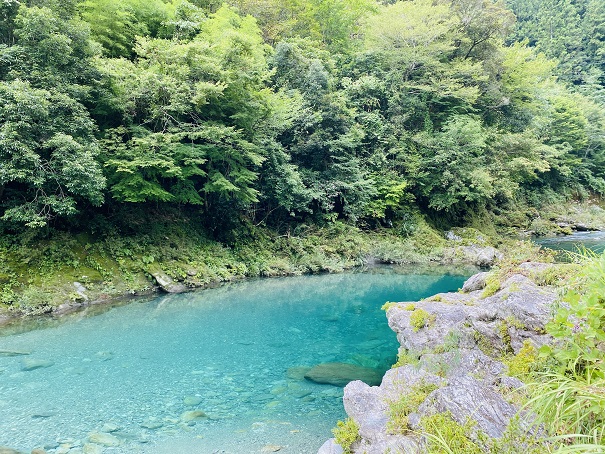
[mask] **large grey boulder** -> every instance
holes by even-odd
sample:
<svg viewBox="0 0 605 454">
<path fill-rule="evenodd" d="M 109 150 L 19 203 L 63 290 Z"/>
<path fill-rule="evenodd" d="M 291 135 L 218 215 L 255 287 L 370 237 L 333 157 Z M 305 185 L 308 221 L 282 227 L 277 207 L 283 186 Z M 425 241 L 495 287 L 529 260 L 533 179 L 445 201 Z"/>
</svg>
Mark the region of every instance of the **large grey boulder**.
<svg viewBox="0 0 605 454">
<path fill-rule="evenodd" d="M 396 334 L 400 345 L 405 349 L 415 352 L 420 352 L 434 349 L 445 344 L 447 339 L 455 335 L 457 339 L 458 345 L 471 347 L 473 343 L 470 321 L 478 310 L 473 306 L 464 304 L 474 304 L 471 296 L 462 294 L 452 294 L 452 301 L 425 301 L 414 304 L 414 310 L 410 310 L 407 304 L 394 305 L 387 310 L 387 316 L 389 325 Z M 415 310 L 424 310 L 434 319 L 430 325 L 419 329 L 413 326 L 411 321 Z"/>
<path fill-rule="evenodd" d="M 464 282 L 462 289 L 463 292 L 468 293 L 479 290 L 483 289 L 486 285 L 486 278 L 491 273 L 487 272 L 482 272 L 476 274 L 472 276 Z"/>
<path fill-rule="evenodd" d="M 550 317 L 550 310 L 557 296 L 553 290 L 538 286 L 527 277 L 521 274 L 514 274 L 506 280 L 494 295 L 484 298 L 476 292 L 465 294 L 455 293 L 438 295 L 438 301 L 425 301 L 413 304 L 415 309 L 423 309 L 433 316 L 434 320 L 430 325 L 419 329 L 413 326 L 411 322 L 413 311 L 409 309 L 409 303 L 402 303 L 391 306 L 387 311 L 388 324 L 396 333 L 402 348 L 416 352 L 421 352 L 445 347 L 454 348 L 468 348 L 485 347 L 480 343 L 485 343 L 498 352 L 518 352 L 527 340 L 538 347 L 550 341 L 550 337 L 544 333 L 543 329 Z"/>
<path fill-rule="evenodd" d="M 536 347 L 552 340 L 544 332 L 544 326 L 549 321 L 552 306 L 557 297 L 553 289 L 538 286 L 528 277 L 547 270 L 547 264 L 523 264 L 518 271 L 501 283 L 501 288 L 492 295 L 484 296 L 482 292 L 488 273 L 480 273 L 467 280 L 462 293 L 443 293 L 420 302 L 393 304 L 387 310 L 388 325 L 396 332 L 402 350 L 413 363 L 387 371 L 379 386 L 371 386 L 355 380 L 345 387 L 343 401 L 346 412 L 359 426 L 360 441 L 353 445 L 354 454 L 382 454 L 388 452 L 416 454 L 426 452 L 422 434 L 422 418 L 439 413 L 447 413 L 461 425 L 473 420 L 475 435 L 479 431 L 493 438 L 502 437 L 514 415 L 521 415 L 521 421 L 530 431 L 530 415 L 521 413 L 518 407 L 503 397 L 504 390 L 520 389 L 523 385 L 519 379 L 507 376 L 508 368 L 498 360 L 502 353 L 518 353 L 527 340 Z M 420 385 L 433 384 L 438 388 L 431 392 L 415 411 L 408 415 L 408 422 L 413 430 L 405 434 L 389 434 L 390 404 L 403 400 Z M 414 326 L 414 312 L 420 309 L 428 313 L 429 322 Z"/>
<path fill-rule="evenodd" d="M 483 246 L 471 245 L 469 246 L 460 246 L 456 248 L 458 254 L 462 255 L 464 261 L 480 267 L 490 267 L 503 258 L 503 254 L 496 249 L 490 246 Z"/>
<path fill-rule="evenodd" d="M 359 433 L 362 439 L 355 447 L 354 453 L 381 454 L 387 452 L 408 453 L 418 453 L 420 448 L 419 440 L 412 436 L 389 433 L 387 428 L 390 412 L 390 404 L 402 398 L 412 390 L 414 386 L 422 384 L 432 384 L 439 386 L 443 384 L 443 379 L 422 369 L 408 365 L 402 367 L 389 370 L 385 375 L 380 387 L 372 387 L 360 381 L 351 382 L 344 389 L 343 401 L 346 413 L 359 425 Z"/>
<path fill-rule="evenodd" d="M 162 271 L 158 269 L 149 271 L 154 278 L 158 284 L 165 292 L 170 293 L 182 293 L 188 291 L 187 287 L 183 284 L 178 282 L 175 282 L 172 278 Z"/>
<path fill-rule="evenodd" d="M 388 403 L 384 398 L 382 390 L 378 387 L 372 387 L 360 381 L 353 381 L 345 387 L 343 399 L 344 406 L 347 413 L 359 426 L 359 432 L 362 437 L 371 440 L 376 439 L 378 435 L 386 432 L 386 427 L 388 420 Z"/>
<path fill-rule="evenodd" d="M 470 420 L 476 422 L 475 429 L 480 430 L 493 438 L 501 437 L 507 428 L 510 421 L 518 412 L 518 408 L 504 399 L 501 394 L 497 393 L 490 387 L 469 376 L 463 376 L 454 379 L 446 386 L 433 391 L 419 408 L 418 413 L 422 416 L 428 416 L 438 413 L 448 412 L 455 421 L 463 425 Z"/>
<path fill-rule="evenodd" d="M 424 355 L 420 358 L 418 366 L 420 370 L 444 377 L 449 382 L 458 378 L 467 376 L 471 372 L 475 379 L 486 385 L 492 385 L 500 382 L 502 376 L 506 374 L 507 368 L 504 364 L 491 358 L 479 350 L 475 349 L 456 349 L 456 350 L 439 354 L 429 353 Z M 429 383 L 438 384 L 431 380 Z M 443 378 L 440 383 L 444 383 Z M 424 378 L 425 382 L 428 380 Z"/>
<path fill-rule="evenodd" d="M 335 439 L 331 438 L 326 441 L 320 448 L 317 453 L 318 454 L 343 454 L 343 450 L 341 446 L 336 443 Z"/>
<path fill-rule="evenodd" d="M 356 454 L 383 454 L 387 453 L 408 454 L 417 454 L 423 452 L 420 442 L 411 436 L 395 435 L 385 435 L 381 438 L 370 442 L 369 440 L 363 439 L 357 443 L 353 451 Z"/>
</svg>

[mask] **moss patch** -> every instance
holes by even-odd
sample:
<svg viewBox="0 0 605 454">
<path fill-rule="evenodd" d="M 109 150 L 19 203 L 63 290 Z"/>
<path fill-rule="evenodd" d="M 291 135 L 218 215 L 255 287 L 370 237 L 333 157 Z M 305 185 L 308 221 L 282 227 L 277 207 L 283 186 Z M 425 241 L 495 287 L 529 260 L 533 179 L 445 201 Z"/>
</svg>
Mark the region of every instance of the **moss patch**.
<svg viewBox="0 0 605 454">
<path fill-rule="evenodd" d="M 517 354 L 511 357 L 503 359 L 503 363 L 508 366 L 508 374 L 512 376 L 522 378 L 527 377 L 530 372 L 536 367 L 536 361 L 538 357 L 538 353 L 536 349 L 530 341 L 526 340 L 523 345 L 523 346 Z"/>
<path fill-rule="evenodd" d="M 237 233 L 237 242 L 217 241 L 194 220 L 176 215 L 166 217 L 158 216 L 146 225 L 135 226 L 128 232 L 107 228 L 100 235 L 92 232 L 75 234 L 51 230 L 45 233 L 28 232 L 0 237 L 0 261 L 3 265 L 0 276 L 0 311 L 16 315 L 45 313 L 59 305 L 80 298 L 74 291 L 74 282 L 81 282 L 88 290 L 87 295 L 91 300 L 108 299 L 128 294 L 145 293 L 157 285 L 149 272 L 153 266 L 188 287 L 203 287 L 244 277 L 296 275 L 308 273 L 338 272 L 363 264 L 367 257 L 382 263 L 427 263 L 440 257 L 438 251 L 433 250 L 425 255 L 416 243 L 430 243 L 438 233 L 425 224 L 411 236 L 399 237 L 394 230 L 364 231 L 339 221 L 322 227 L 301 225 L 283 235 L 262 227 L 247 226 Z"/>
<path fill-rule="evenodd" d="M 436 316 L 423 309 L 418 308 L 418 309 L 413 310 L 410 316 L 410 324 L 415 332 L 417 332 L 421 329 L 425 327 L 429 327 L 436 320 Z"/>
</svg>

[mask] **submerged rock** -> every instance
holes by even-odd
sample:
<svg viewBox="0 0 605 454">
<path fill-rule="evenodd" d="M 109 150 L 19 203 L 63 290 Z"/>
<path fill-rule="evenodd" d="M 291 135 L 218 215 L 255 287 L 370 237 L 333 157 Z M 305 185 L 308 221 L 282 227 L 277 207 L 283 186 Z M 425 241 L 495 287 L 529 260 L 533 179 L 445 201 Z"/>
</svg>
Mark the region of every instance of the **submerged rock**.
<svg viewBox="0 0 605 454">
<path fill-rule="evenodd" d="M 89 435 L 88 440 L 89 442 L 108 447 L 115 447 L 120 445 L 120 440 L 115 436 L 109 433 L 98 432 L 94 432 Z"/>
<path fill-rule="evenodd" d="M 208 417 L 206 413 L 202 411 L 198 410 L 195 410 L 191 411 L 187 411 L 182 413 L 180 417 L 181 421 L 185 422 L 189 422 L 207 418 Z"/>
<path fill-rule="evenodd" d="M 30 355 L 30 352 L 20 351 L 8 350 L 4 350 L 0 349 L 0 357 L 6 357 L 23 356 Z"/>
<path fill-rule="evenodd" d="M 8 447 L 0 446 L 0 454 L 23 454 L 22 452 Z"/>
<path fill-rule="evenodd" d="M 318 383 L 325 384 L 329 384 L 337 386 L 344 386 L 348 383 L 355 380 L 359 380 L 370 385 L 375 385 L 380 384 L 382 377 L 381 371 L 374 369 L 346 363 L 324 363 L 316 366 L 309 370 L 304 376 L 308 380 Z"/>
<path fill-rule="evenodd" d="M 262 448 L 261 451 L 262 452 L 277 452 L 284 448 L 282 447 L 284 446 L 270 444 L 272 445 L 267 445 Z"/>
<path fill-rule="evenodd" d="M 84 444 L 84 445 L 82 450 L 84 454 L 102 454 L 103 450 L 99 445 L 88 443 Z"/>
<path fill-rule="evenodd" d="M 47 360 L 31 358 L 24 358 L 21 363 L 21 371 L 31 371 L 42 368 L 47 368 L 52 366 L 56 363 L 50 360 Z"/>
<path fill-rule="evenodd" d="M 40 411 L 32 414 L 32 418 L 35 419 L 44 419 L 49 418 L 55 416 L 56 413 L 51 411 Z"/>
<path fill-rule="evenodd" d="M 311 367 L 303 366 L 295 366 L 297 367 L 292 367 L 288 369 L 287 368 L 286 375 L 287 377 L 294 380 L 304 380 L 305 376 L 306 373 L 311 370 Z"/>
<path fill-rule="evenodd" d="M 102 426 L 101 431 L 101 432 L 110 433 L 116 432 L 120 430 L 120 427 L 117 425 L 113 423 L 106 423 Z"/>
<path fill-rule="evenodd" d="M 203 400 L 201 397 L 197 396 L 186 396 L 183 400 L 184 405 L 189 406 L 195 406 L 200 404 Z"/>
<path fill-rule="evenodd" d="M 110 351 L 100 351 L 95 354 L 96 358 L 97 358 L 102 361 L 108 361 L 113 359 L 114 357 L 114 353 Z"/>
<path fill-rule="evenodd" d="M 140 424 L 141 427 L 144 428 L 151 430 L 155 430 L 160 428 L 164 426 L 162 422 L 150 420 Z"/>
</svg>

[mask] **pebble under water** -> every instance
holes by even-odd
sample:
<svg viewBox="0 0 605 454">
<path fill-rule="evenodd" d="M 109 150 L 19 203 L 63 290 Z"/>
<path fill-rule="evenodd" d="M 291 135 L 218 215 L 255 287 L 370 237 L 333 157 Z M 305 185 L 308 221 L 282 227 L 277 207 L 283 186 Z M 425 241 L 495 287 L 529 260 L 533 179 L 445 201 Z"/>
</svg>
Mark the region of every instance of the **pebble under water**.
<svg viewBox="0 0 605 454">
<path fill-rule="evenodd" d="M 341 387 L 313 383 L 301 377 L 302 368 L 325 362 L 344 362 L 385 370 L 395 361 L 398 344 L 380 308 L 387 301 L 413 301 L 439 292 L 457 290 L 467 275 L 451 274 L 439 269 L 424 273 L 381 266 L 366 272 L 253 280 L 192 293 L 168 296 L 105 309 L 93 317 L 86 311 L 35 329 L 14 334 L 0 330 L 0 444 L 29 452 L 34 448 L 44 448 L 50 453 L 241 453 L 269 452 L 313 454 L 330 435 L 337 420 L 344 418 Z M 30 353 L 24 356 L 8 356 L 7 351 Z"/>
</svg>

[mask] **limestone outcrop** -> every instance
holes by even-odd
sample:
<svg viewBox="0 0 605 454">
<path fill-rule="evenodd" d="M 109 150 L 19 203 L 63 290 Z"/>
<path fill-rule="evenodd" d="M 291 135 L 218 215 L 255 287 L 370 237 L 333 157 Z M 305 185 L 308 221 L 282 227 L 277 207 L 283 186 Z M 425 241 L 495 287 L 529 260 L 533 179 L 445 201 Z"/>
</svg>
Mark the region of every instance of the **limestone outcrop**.
<svg viewBox="0 0 605 454">
<path fill-rule="evenodd" d="M 515 272 L 503 276 L 498 288 L 493 286 L 487 289 L 488 273 L 478 273 L 467 280 L 460 292 L 439 294 L 420 302 L 390 304 L 387 310 L 388 323 L 397 335 L 400 345 L 400 358 L 407 358 L 407 364 L 388 370 L 379 386 L 371 386 L 360 381 L 351 382 L 345 387 L 343 401 L 347 415 L 358 425 L 360 439 L 351 446 L 352 453 L 380 454 L 391 452 L 411 454 L 426 452 L 426 437 L 422 436 L 424 419 L 443 413 L 462 426 L 471 421 L 473 436 L 496 438 L 502 437 L 514 417 L 517 424 L 530 426 L 532 418 L 506 397 L 511 391 L 522 389 L 523 383 L 518 379 L 508 375 L 509 369 L 500 359 L 513 356 L 529 345 L 538 348 L 552 339 L 543 330 L 550 317 L 550 309 L 557 296 L 555 289 L 537 285 L 531 277 L 548 269 L 549 264 L 527 263 L 516 268 Z M 406 430 L 393 430 L 393 404 L 416 400 L 420 386 L 425 391 L 418 404 L 405 415 Z M 341 453 L 342 449 L 332 438 L 322 446 L 318 454 Z"/>
</svg>

